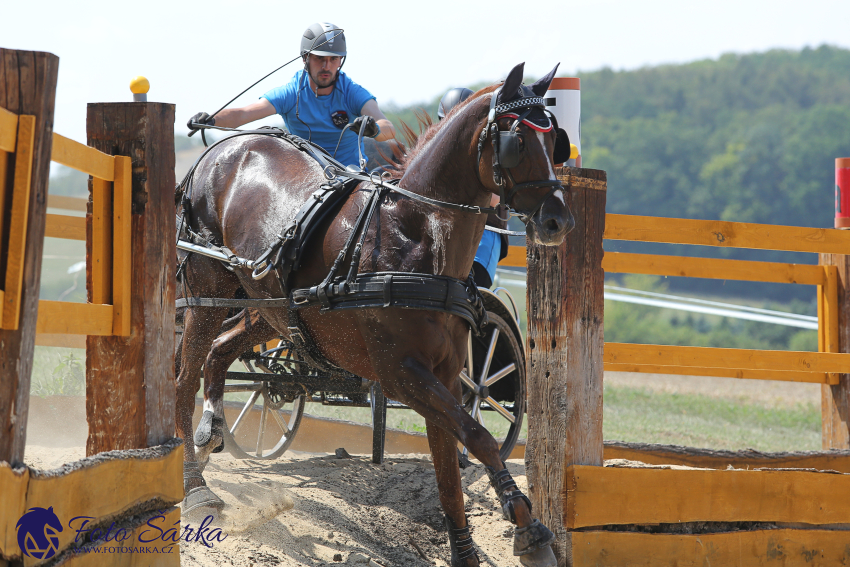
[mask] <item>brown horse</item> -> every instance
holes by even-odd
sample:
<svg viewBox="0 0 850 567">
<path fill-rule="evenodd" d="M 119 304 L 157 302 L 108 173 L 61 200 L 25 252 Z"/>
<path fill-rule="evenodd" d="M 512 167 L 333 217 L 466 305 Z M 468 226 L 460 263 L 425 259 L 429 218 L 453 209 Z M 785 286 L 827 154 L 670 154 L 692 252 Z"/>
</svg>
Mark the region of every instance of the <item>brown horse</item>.
<svg viewBox="0 0 850 567">
<path fill-rule="evenodd" d="M 465 362 L 469 324 L 461 317 L 444 312 L 389 307 L 320 311 L 314 307 L 299 310 L 304 326 L 318 350 L 330 362 L 354 374 L 379 383 L 386 396 L 405 404 L 427 419 L 427 431 L 452 550 L 451 566 L 471 567 L 479 564 L 465 518 L 456 446 L 460 441 L 487 469 L 506 516 L 517 526 L 513 548 L 524 565 L 555 566 L 550 544 L 555 536 L 532 516 L 530 502 L 517 488 L 500 458 L 498 442 L 460 405 L 461 389 L 458 376 Z M 510 71 L 505 83 L 480 90 L 423 133 L 396 173 L 406 191 L 445 202 L 486 207 L 494 193 L 505 195 L 511 208 L 525 215 L 529 239 L 544 245 L 559 245 L 572 226 L 572 217 L 554 173 L 553 158 L 558 130 L 538 128 L 509 111 L 511 102 L 543 96 L 557 69 L 530 87 L 522 86 L 523 64 Z M 247 135 L 222 143 L 208 152 L 196 169 L 188 223 L 197 233 L 245 258 L 257 258 L 276 240 L 281 229 L 324 180 L 322 168 L 307 154 L 276 138 Z M 178 433 L 185 441 L 185 490 L 198 504 L 222 505 L 206 486 L 196 463 L 222 442 L 220 436 L 202 436 L 197 457 L 191 422 L 200 371 L 205 363 L 205 408 L 220 419 L 225 371 L 234 359 L 253 345 L 277 336 L 289 336 L 287 307 L 252 309 L 225 325 L 227 308 L 193 307 L 185 311 L 183 339 L 178 358 Z M 390 192 L 367 229 L 358 271 L 426 273 L 467 280 L 487 216 L 432 204 Z M 312 287 L 325 278 L 373 190 L 365 181 L 351 193 L 333 218 L 325 220 L 308 243 L 302 264 L 290 279 L 291 289 Z M 254 281 L 249 270 L 227 270 L 216 260 L 192 254 L 184 265 L 184 290 L 196 297 L 233 298 L 241 287 L 250 299 L 283 297 L 283 288 L 273 276 Z M 500 132 L 513 131 L 514 159 L 501 157 L 490 140 Z M 545 114 L 535 108 L 537 125 Z"/>
</svg>

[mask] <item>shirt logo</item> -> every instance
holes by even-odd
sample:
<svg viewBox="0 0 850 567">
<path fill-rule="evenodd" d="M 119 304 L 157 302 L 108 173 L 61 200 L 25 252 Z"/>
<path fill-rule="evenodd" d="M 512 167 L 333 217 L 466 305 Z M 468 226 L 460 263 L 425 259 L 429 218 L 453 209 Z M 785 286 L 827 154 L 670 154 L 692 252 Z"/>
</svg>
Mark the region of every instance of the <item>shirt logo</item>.
<svg viewBox="0 0 850 567">
<path fill-rule="evenodd" d="M 337 128 L 341 129 L 345 127 L 349 122 L 349 118 L 347 112 L 343 110 L 337 110 L 331 114 L 331 118 L 333 123 Z"/>
</svg>

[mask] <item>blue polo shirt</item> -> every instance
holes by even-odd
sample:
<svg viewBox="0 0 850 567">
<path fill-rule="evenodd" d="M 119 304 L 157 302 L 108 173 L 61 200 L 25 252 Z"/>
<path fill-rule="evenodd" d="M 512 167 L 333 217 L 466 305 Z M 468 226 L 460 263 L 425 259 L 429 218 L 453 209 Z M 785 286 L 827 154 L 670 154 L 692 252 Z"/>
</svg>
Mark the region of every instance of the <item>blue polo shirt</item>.
<svg viewBox="0 0 850 567">
<path fill-rule="evenodd" d="M 309 79 L 302 68 L 287 84 L 265 93 L 262 97 L 269 101 L 283 118 L 287 128 L 291 133 L 315 143 L 333 155 L 339 141 L 339 148 L 336 153 L 336 159 L 346 165 L 358 165 L 357 134 L 350 129 L 346 131 L 340 142 L 340 134 L 344 126 L 358 117 L 364 104 L 375 97 L 367 90 L 351 80 L 341 71 L 331 94 L 316 96 L 309 86 Z M 296 97 L 300 89 L 299 113 L 300 121 L 296 116 Z M 309 125 L 309 129 L 301 121 Z M 365 150 L 361 148 L 365 157 Z"/>
</svg>

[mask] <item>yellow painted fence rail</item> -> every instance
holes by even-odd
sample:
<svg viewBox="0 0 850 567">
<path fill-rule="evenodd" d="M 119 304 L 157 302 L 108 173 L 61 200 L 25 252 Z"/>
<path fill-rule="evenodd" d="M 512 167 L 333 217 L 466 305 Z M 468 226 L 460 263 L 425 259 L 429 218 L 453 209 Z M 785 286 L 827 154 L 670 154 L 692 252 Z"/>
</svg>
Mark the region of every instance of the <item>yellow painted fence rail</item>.
<svg viewBox="0 0 850 567">
<path fill-rule="evenodd" d="M 602 264 L 605 272 L 812 285 L 817 285 L 819 353 L 675 346 L 605 343 L 603 360 L 605 370 L 806 382 L 836 385 L 840 374 L 850 369 L 850 354 L 838 352 L 838 272 L 836 266 L 798 264 L 611 252 L 606 252 Z M 604 239 L 819 253 L 850 254 L 850 231 L 744 223 L 607 214 Z M 512 245 L 501 266 L 526 267 L 526 248 Z"/>
<path fill-rule="evenodd" d="M 130 332 L 131 277 L 131 158 L 124 156 L 112 156 L 58 134 L 53 133 L 51 160 L 92 176 L 92 253 L 89 258 L 93 289 L 93 302 L 89 304 L 41 300 L 39 304 L 36 344 L 63 346 L 82 346 L 83 335 L 127 336 Z M 34 117 L 19 116 L 0 108 L 0 179 L 5 179 L 10 166 L 14 168 L 8 248 L 4 252 L 7 258 L 7 268 L 0 296 L 3 307 L 0 311 L 0 328 L 13 330 L 18 328 L 23 267 L 26 209 L 29 199 Z M 82 241 L 87 239 L 85 217 L 48 213 L 46 220 L 45 236 Z M 59 196 L 48 196 L 48 208 L 87 212 L 86 200 Z M 0 207 L 7 199 L 0 184 Z M 0 214 L 0 235 L 4 228 Z M 67 335 L 78 335 L 81 339 L 75 340 Z"/>
</svg>

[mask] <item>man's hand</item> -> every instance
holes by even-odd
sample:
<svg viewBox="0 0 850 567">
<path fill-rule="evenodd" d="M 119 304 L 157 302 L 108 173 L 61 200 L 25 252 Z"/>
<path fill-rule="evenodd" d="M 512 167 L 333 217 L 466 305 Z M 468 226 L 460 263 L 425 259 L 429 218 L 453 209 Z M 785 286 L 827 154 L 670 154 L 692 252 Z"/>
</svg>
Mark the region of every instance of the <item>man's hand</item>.
<svg viewBox="0 0 850 567">
<path fill-rule="evenodd" d="M 375 138 L 380 134 L 381 130 L 376 121 L 372 116 L 366 115 L 361 115 L 354 120 L 350 125 L 350 129 L 359 134 L 362 125 L 365 123 L 364 132 L 364 136 Z"/>
<path fill-rule="evenodd" d="M 187 123 L 187 127 L 192 131 L 198 130 L 197 125 L 198 124 L 214 126 L 215 124 L 215 118 L 210 116 L 207 112 L 199 112 L 191 117 Z"/>
</svg>

